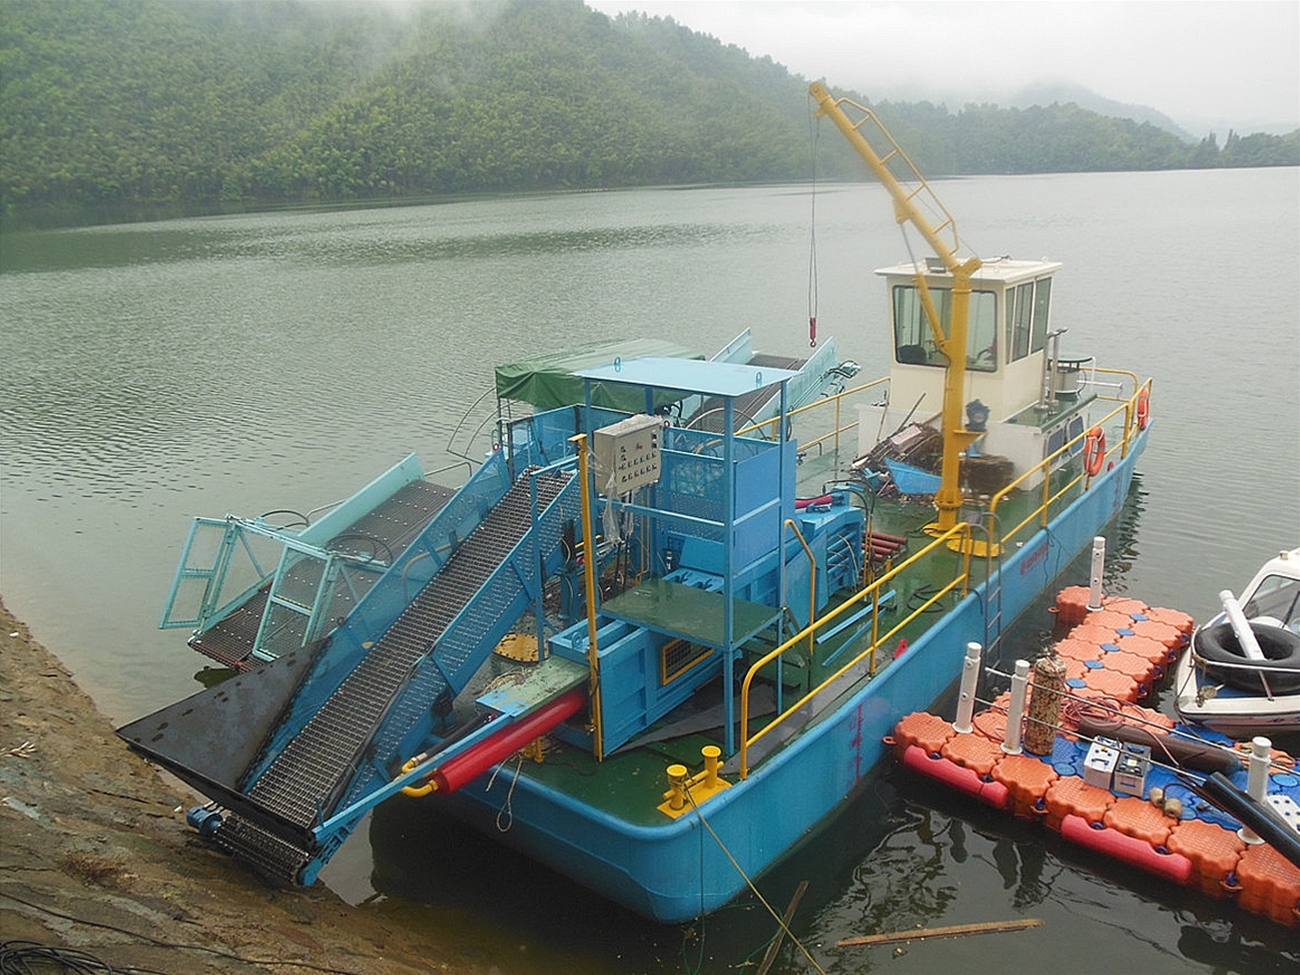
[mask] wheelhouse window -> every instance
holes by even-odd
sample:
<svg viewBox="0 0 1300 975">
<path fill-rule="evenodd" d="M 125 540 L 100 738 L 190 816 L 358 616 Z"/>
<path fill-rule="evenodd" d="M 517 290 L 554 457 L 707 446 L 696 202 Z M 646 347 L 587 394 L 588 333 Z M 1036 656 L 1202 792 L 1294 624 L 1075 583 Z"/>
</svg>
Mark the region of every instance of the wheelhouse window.
<svg viewBox="0 0 1300 975">
<path fill-rule="evenodd" d="M 1008 294 L 1007 346 L 1009 350 L 1009 361 L 1017 361 L 1027 356 L 1030 350 L 1030 344 L 1034 286 L 1032 282 L 1020 285 Z"/>
<path fill-rule="evenodd" d="M 945 367 L 947 363 L 945 357 L 938 351 L 925 314 L 918 289 L 912 285 L 896 285 L 893 290 L 893 314 L 897 362 Z M 967 330 L 967 369 L 995 372 L 998 362 L 998 323 L 995 294 L 990 291 L 973 291 L 970 300 Z M 929 291 L 942 327 L 946 331 L 951 325 L 952 289 L 931 287 Z"/>
<path fill-rule="evenodd" d="M 1043 278 L 1036 281 L 1027 282 L 1007 290 L 1005 331 L 1009 362 L 1017 361 L 1033 353 L 1042 351 L 1045 345 L 1049 322 L 1050 312 L 1051 278 Z"/>
<path fill-rule="evenodd" d="M 1035 295 L 1033 319 L 1031 338 L 1031 352 L 1042 351 L 1045 345 L 1050 309 L 1051 278 L 1045 278 L 1035 282 Z"/>
</svg>

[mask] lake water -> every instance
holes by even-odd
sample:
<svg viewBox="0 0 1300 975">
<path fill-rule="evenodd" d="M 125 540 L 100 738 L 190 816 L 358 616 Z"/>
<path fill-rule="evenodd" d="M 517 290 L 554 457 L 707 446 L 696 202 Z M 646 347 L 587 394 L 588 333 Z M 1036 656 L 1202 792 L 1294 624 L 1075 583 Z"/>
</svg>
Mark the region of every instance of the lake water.
<svg viewBox="0 0 1300 975">
<path fill-rule="evenodd" d="M 287 212 L 0 236 L 0 595 L 119 724 L 193 692 L 203 660 L 184 646 L 184 633 L 156 627 L 190 517 L 309 508 L 344 497 L 412 450 L 431 471 L 484 444 L 448 440 L 469 404 L 490 388 L 493 364 L 605 337 L 657 336 L 709 353 L 749 326 L 761 351 L 796 354 L 807 347 L 810 304 L 815 304 L 820 331 L 872 376 L 886 372 L 885 293 L 873 270 L 907 257 L 883 190 L 862 186 L 655 190 L 499 199 L 386 209 Z M 1060 259 L 1054 325 L 1069 328 L 1062 348 L 1155 378 L 1154 429 L 1138 490 L 1111 538 L 1109 589 L 1206 617 L 1220 588 L 1239 589 L 1267 555 L 1300 543 L 1300 180 L 1295 169 L 975 178 L 935 184 L 967 241 L 979 254 Z M 1294 934 L 1227 906 L 1094 862 L 1033 828 L 1019 829 L 885 768 L 849 811 L 759 885 L 780 912 L 800 878 L 812 881 L 793 928 L 822 970 L 838 972 L 1032 971 L 1193 972 L 1300 971 Z M 386 808 L 341 854 L 327 874 L 339 893 L 506 971 L 725 971 L 760 957 L 775 923 L 749 901 L 687 928 L 652 926 L 445 822 L 436 845 L 409 803 Z M 1041 930 L 886 948 L 835 949 L 833 941 L 856 934 L 1025 916 L 1043 917 Z M 817 971 L 788 942 L 773 972 Z M 1047 625 L 1045 613 L 1026 628 L 1027 641 Z"/>
</svg>

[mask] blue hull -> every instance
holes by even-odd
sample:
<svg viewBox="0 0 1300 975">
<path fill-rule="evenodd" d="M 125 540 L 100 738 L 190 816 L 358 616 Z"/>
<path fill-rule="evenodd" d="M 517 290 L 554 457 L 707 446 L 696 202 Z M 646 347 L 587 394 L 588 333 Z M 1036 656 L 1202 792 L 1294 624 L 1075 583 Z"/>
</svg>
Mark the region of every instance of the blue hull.
<svg viewBox="0 0 1300 975">
<path fill-rule="evenodd" d="M 984 640 L 984 584 L 976 588 L 883 673 L 729 789 L 708 800 L 697 814 L 652 827 L 631 825 L 524 776 L 499 775 L 488 790 L 486 776 L 446 801 L 454 814 L 514 848 L 639 913 L 663 922 L 681 922 L 722 907 L 745 889 L 745 879 L 701 821 L 701 815 L 748 877 L 758 876 L 847 802 L 860 782 L 885 755 L 884 739 L 903 715 L 929 709 L 956 681 L 967 642 Z M 1120 511 L 1130 488 L 1134 466 L 1146 445 L 1146 430 L 1136 438 L 1127 456 L 1094 482 L 1089 490 L 1004 561 L 1001 575 L 1003 619 L 1013 620 L 1053 585 L 1056 577 Z M 502 834 L 494 824 L 511 788 L 512 827 Z"/>
</svg>

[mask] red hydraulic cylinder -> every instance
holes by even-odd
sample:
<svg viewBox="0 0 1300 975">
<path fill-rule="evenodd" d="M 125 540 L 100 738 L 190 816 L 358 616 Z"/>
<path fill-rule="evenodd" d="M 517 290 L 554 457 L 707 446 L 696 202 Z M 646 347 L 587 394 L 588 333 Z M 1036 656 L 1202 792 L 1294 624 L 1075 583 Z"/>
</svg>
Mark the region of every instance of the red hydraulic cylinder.
<svg viewBox="0 0 1300 975">
<path fill-rule="evenodd" d="M 431 773 L 429 779 L 437 793 L 447 794 L 455 791 L 524 746 L 530 741 L 544 734 L 579 711 L 587 699 L 584 688 L 575 687 L 532 713 L 520 721 L 500 730 L 466 751 L 452 758 Z"/>
</svg>

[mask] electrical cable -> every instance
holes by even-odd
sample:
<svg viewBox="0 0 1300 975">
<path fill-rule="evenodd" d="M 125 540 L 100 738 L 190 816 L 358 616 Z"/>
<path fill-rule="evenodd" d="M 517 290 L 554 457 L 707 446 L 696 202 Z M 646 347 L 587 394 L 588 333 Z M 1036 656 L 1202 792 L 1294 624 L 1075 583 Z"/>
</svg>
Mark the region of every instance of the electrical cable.
<svg viewBox="0 0 1300 975">
<path fill-rule="evenodd" d="M 0 975 L 36 975 L 40 973 L 67 972 L 76 975 L 116 975 L 128 973 L 147 973 L 151 975 L 169 975 L 155 970 L 131 966 L 125 967 L 115 967 L 82 950 L 56 946 L 51 946 L 29 941 L 12 940 L 0 943 Z"/>
</svg>

